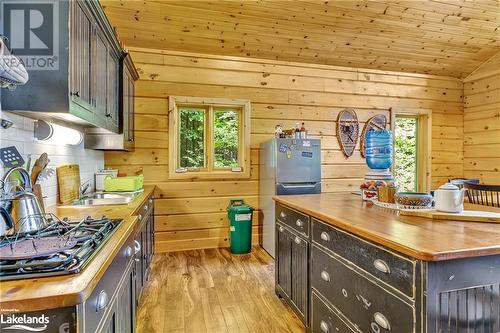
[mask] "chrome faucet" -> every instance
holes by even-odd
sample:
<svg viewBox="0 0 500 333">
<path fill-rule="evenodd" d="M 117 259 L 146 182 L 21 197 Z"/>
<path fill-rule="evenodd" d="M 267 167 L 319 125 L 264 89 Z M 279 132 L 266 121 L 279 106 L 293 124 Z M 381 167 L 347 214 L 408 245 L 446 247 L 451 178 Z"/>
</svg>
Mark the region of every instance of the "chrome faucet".
<svg viewBox="0 0 500 333">
<path fill-rule="evenodd" d="M 88 179 L 81 184 L 79 188 L 79 199 L 82 199 L 90 188 L 91 187 L 91 183 L 92 179 Z"/>
</svg>

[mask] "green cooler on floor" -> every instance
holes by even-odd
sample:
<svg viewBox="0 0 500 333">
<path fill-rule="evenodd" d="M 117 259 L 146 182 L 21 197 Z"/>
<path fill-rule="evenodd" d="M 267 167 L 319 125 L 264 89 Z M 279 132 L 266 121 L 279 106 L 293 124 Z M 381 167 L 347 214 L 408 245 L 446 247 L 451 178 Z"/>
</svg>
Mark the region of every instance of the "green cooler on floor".
<svg viewBox="0 0 500 333">
<path fill-rule="evenodd" d="M 230 200 L 230 203 L 227 209 L 230 226 L 230 245 L 231 253 L 236 254 L 245 254 L 251 252 L 252 238 L 252 215 L 254 210 L 255 209 L 248 205 L 241 199 Z"/>
</svg>

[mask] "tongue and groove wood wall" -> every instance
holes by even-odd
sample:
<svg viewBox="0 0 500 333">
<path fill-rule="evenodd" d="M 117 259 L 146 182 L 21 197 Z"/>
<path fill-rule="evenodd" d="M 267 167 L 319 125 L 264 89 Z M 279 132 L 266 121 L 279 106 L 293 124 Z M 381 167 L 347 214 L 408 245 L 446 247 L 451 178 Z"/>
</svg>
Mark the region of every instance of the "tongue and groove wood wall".
<svg viewBox="0 0 500 333">
<path fill-rule="evenodd" d="M 481 181 L 487 184 L 500 184 L 500 52 L 480 67 L 464 80 L 464 100 L 465 104 L 464 117 L 464 176 L 470 178 L 475 178 L 479 177 Z"/>
<path fill-rule="evenodd" d="M 147 183 L 157 185 L 156 202 L 156 246 L 159 251 L 165 251 L 228 246 L 228 223 L 225 210 L 230 198 L 242 198 L 258 209 L 259 144 L 271 137 L 276 124 L 292 127 L 296 122 L 305 121 L 309 134 L 322 139 L 322 179 L 324 192 L 349 192 L 358 188 L 367 169 L 358 149 L 350 159 L 344 159 L 335 136 L 335 122 L 339 111 L 348 106 L 355 109 L 361 122 L 378 113 L 389 114 L 387 109 L 417 111 L 424 109 L 432 111 L 432 188 L 440 185 L 449 177 L 463 177 L 463 83 L 458 79 L 445 77 L 294 63 L 257 59 L 193 54 L 142 49 L 132 49 L 132 57 L 140 73 L 140 78 L 136 85 L 136 150 L 132 152 L 106 152 L 106 165 L 130 173 L 142 168 Z M 168 128 L 167 99 L 169 95 L 250 99 L 252 104 L 251 129 L 251 178 L 247 180 L 187 181 L 169 181 L 168 176 Z M 254 217 L 254 241 L 258 243 L 261 223 L 258 210 Z"/>
</svg>

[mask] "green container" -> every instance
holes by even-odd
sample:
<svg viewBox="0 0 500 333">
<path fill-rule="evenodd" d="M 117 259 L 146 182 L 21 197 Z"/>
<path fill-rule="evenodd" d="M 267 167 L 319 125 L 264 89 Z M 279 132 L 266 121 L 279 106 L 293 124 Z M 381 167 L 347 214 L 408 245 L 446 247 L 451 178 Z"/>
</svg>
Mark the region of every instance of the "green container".
<svg viewBox="0 0 500 333">
<path fill-rule="evenodd" d="M 236 254 L 245 254 L 251 252 L 252 238 L 252 215 L 254 210 L 255 209 L 248 205 L 241 199 L 237 199 L 233 200 L 230 200 L 230 204 L 227 208 L 229 221 L 230 221 L 230 245 L 231 253 Z"/>
</svg>

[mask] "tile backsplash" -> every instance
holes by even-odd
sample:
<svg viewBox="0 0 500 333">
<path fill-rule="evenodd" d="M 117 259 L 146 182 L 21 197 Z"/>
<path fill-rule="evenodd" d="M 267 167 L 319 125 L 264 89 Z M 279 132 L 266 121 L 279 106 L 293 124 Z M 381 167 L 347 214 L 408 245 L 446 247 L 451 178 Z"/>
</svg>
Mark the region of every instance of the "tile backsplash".
<svg viewBox="0 0 500 333">
<path fill-rule="evenodd" d="M 94 188 L 94 173 L 99 170 L 104 168 L 104 152 L 95 150 L 84 149 L 83 143 L 77 146 L 63 145 L 52 145 L 39 141 L 34 138 L 34 120 L 14 114 L 0 111 L 0 118 L 6 119 L 11 121 L 15 124 L 7 129 L 0 128 L 0 147 L 15 146 L 26 161 L 29 153 L 32 155 L 32 164 L 36 160 L 41 153 L 45 152 L 49 155 L 50 162 L 48 166 L 54 168 L 60 165 L 69 164 L 79 164 L 80 168 L 80 177 L 82 182 L 90 180 Z M 56 204 L 58 192 L 57 185 L 57 178 L 55 175 L 41 183 L 45 205 L 48 206 Z M 0 170 L 0 178 L 7 169 L 2 167 Z"/>
</svg>

